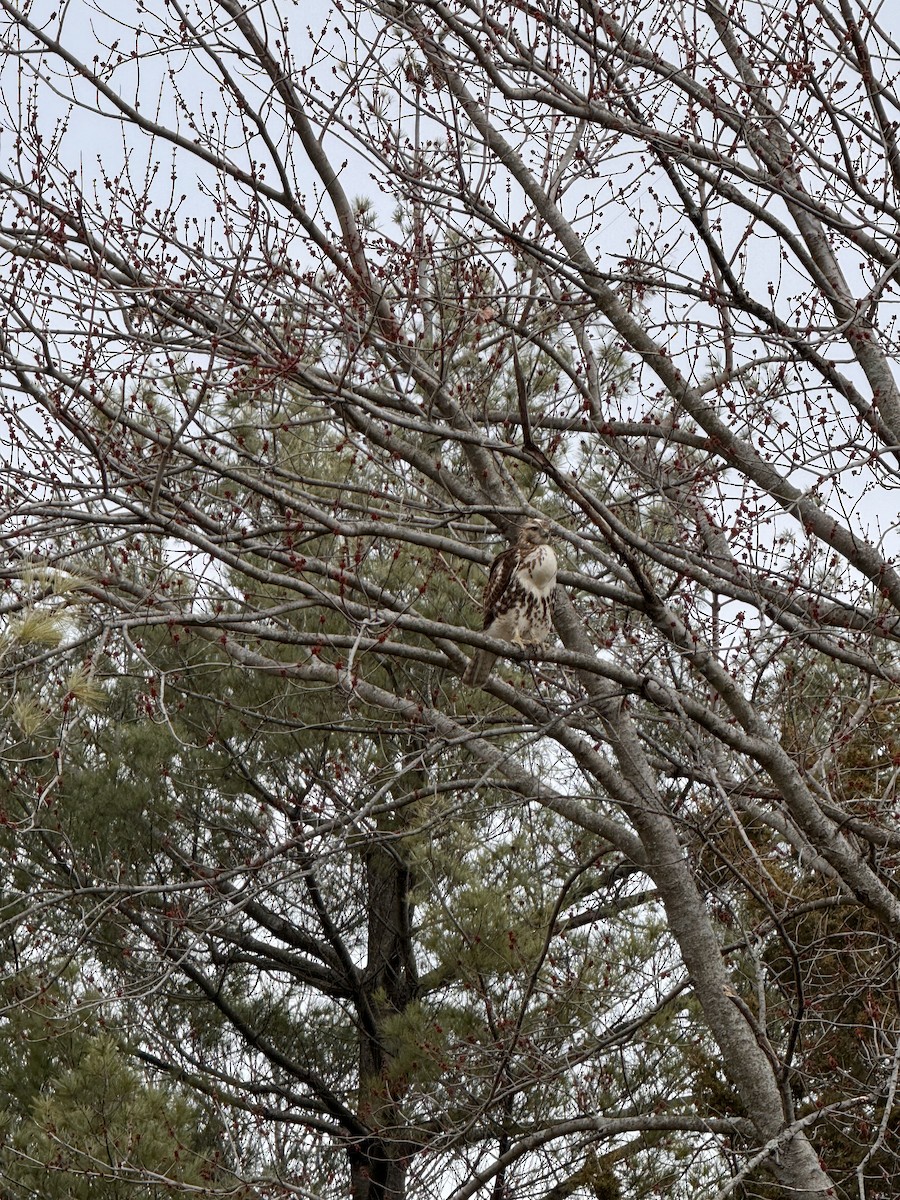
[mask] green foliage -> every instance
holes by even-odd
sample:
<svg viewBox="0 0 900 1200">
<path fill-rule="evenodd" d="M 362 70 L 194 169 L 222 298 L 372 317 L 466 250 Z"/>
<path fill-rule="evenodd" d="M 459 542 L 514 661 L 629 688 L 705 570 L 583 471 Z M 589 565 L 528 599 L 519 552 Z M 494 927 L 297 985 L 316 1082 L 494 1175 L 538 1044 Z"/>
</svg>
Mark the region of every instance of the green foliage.
<svg viewBox="0 0 900 1200">
<path fill-rule="evenodd" d="M 98 995 L 83 994 L 75 1007 L 72 989 L 23 976 L 16 983 L 16 994 L 7 993 L 0 1030 L 0 1166 L 9 1200 L 20 1200 L 37 1195 L 50 1200 L 124 1200 L 130 1196 L 156 1200 L 184 1194 L 185 1186 L 214 1190 L 223 1173 L 214 1127 L 203 1110 L 173 1089 L 149 1082 L 137 1069 L 119 1032 L 102 1018 Z"/>
</svg>

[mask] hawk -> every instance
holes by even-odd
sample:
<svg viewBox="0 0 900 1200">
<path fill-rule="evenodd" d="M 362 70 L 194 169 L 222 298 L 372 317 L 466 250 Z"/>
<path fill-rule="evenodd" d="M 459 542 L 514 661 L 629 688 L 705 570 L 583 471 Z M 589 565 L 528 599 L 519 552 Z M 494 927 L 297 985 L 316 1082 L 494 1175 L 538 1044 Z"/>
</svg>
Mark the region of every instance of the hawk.
<svg viewBox="0 0 900 1200">
<path fill-rule="evenodd" d="M 520 646 L 543 643 L 549 636 L 557 569 L 556 555 L 548 543 L 549 523 L 541 519 L 529 519 L 523 525 L 515 545 L 501 552 L 491 565 L 483 599 L 483 631 L 488 635 Z M 475 652 L 462 677 L 462 684 L 479 688 L 485 683 L 497 656 L 491 651 L 480 649 Z"/>
</svg>

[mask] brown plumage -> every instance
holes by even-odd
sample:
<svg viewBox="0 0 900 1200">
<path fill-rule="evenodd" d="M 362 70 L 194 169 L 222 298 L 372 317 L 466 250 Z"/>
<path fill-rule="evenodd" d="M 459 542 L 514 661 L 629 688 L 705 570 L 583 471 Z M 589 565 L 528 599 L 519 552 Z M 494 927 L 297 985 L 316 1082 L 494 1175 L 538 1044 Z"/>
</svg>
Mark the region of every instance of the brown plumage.
<svg viewBox="0 0 900 1200">
<path fill-rule="evenodd" d="M 556 555 L 548 543 L 549 525 L 545 520 L 529 519 L 522 527 L 516 544 L 497 555 L 491 566 L 483 600 L 483 629 L 486 634 L 520 646 L 543 643 L 549 636 L 557 568 Z M 480 688 L 486 682 L 497 655 L 487 650 L 477 650 L 461 678 L 464 685 Z"/>
</svg>

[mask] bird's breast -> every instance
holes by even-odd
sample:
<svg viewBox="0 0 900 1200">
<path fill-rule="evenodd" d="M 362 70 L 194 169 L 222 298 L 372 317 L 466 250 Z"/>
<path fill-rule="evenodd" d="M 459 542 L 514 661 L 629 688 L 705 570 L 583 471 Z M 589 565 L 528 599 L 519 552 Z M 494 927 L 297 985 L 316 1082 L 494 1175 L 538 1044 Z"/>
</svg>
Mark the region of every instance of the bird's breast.
<svg viewBox="0 0 900 1200">
<path fill-rule="evenodd" d="M 524 562 L 528 569 L 532 582 L 539 591 L 543 591 L 555 585 L 558 566 L 555 553 L 551 547 L 547 545 L 538 546 L 526 556 Z"/>
</svg>

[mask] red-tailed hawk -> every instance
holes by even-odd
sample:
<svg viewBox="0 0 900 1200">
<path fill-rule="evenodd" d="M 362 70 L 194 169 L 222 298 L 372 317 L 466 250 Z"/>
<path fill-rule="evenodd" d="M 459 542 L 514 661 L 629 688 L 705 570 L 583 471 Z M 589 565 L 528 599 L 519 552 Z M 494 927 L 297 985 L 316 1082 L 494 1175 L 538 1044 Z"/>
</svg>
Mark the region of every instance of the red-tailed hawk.
<svg viewBox="0 0 900 1200">
<path fill-rule="evenodd" d="M 556 555 L 548 542 L 549 522 L 538 519 L 528 519 L 522 527 L 516 545 L 500 553 L 491 565 L 483 600 L 483 630 L 488 635 L 520 646 L 543 643 L 549 636 L 557 571 Z M 462 683 L 469 686 L 481 687 L 486 681 L 497 655 L 487 650 L 477 650 L 463 674 Z"/>
</svg>

